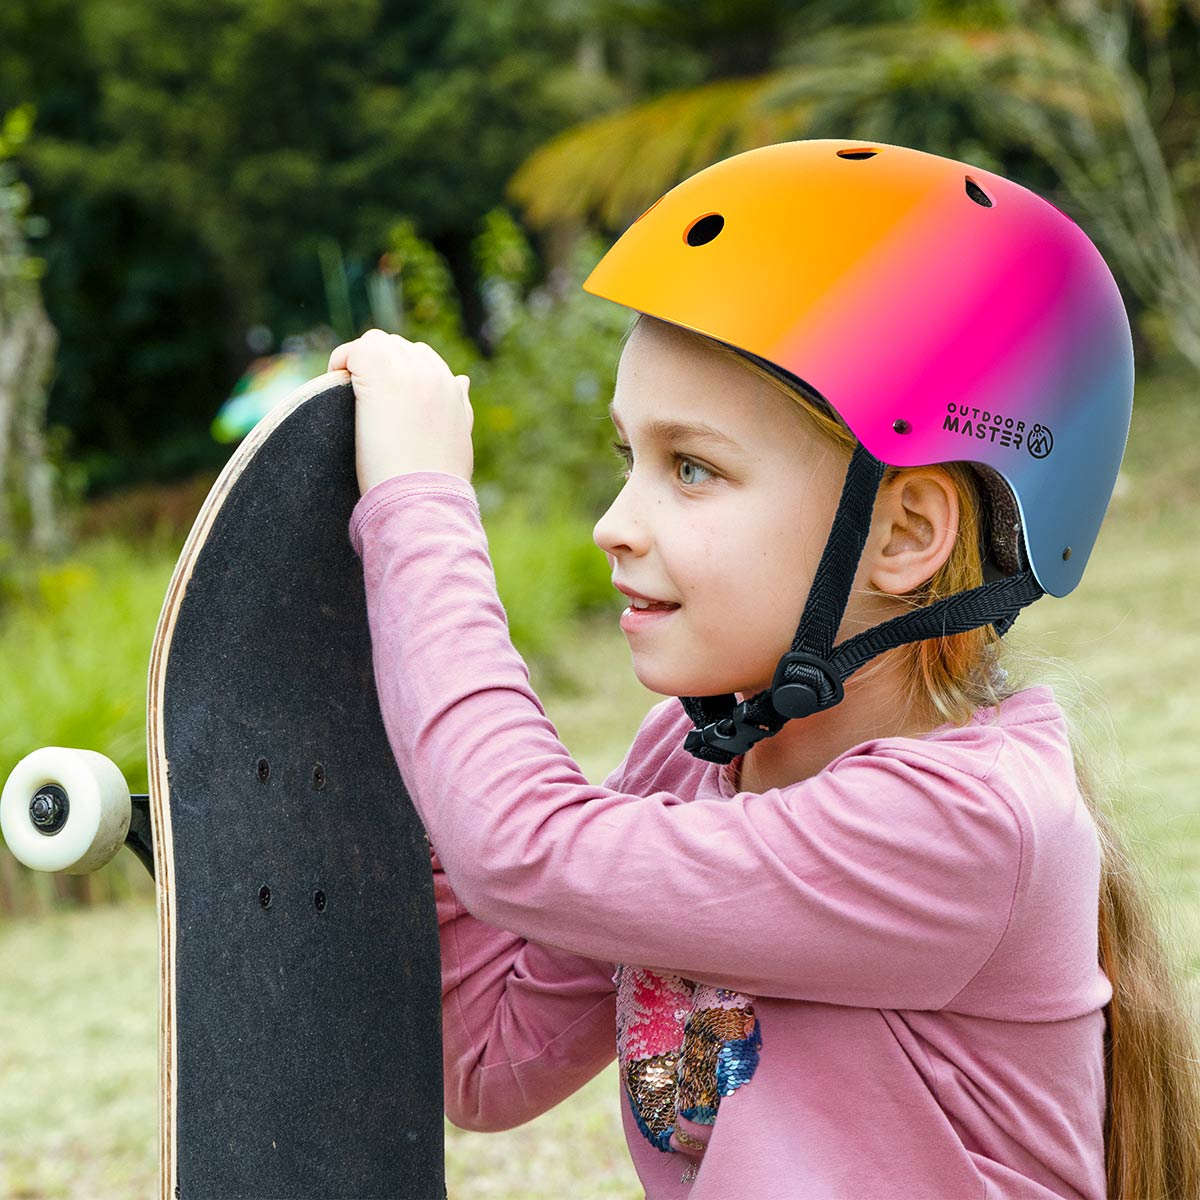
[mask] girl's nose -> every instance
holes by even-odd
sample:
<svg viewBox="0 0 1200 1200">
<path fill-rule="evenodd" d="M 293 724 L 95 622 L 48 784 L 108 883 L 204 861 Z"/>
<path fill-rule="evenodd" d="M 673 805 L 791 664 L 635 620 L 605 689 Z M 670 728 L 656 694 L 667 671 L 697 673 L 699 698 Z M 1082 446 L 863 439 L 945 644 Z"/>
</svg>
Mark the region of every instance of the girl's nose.
<svg viewBox="0 0 1200 1200">
<path fill-rule="evenodd" d="M 627 496 L 629 490 L 626 486 L 619 492 L 608 509 L 595 525 L 593 531 L 593 540 L 609 557 L 611 566 L 614 562 L 614 557 L 623 554 L 643 554 L 648 547 L 648 537 L 644 524 L 635 518 L 629 506 Z"/>
</svg>

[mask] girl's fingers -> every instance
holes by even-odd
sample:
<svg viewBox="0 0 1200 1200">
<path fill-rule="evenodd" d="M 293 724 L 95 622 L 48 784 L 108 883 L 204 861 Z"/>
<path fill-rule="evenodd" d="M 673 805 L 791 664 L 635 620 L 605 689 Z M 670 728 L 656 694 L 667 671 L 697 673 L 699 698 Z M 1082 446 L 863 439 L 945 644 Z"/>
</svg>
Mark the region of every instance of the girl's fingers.
<svg viewBox="0 0 1200 1200">
<path fill-rule="evenodd" d="M 444 361 L 431 346 L 423 342 L 411 342 L 399 335 L 390 335 L 378 329 L 370 329 L 353 341 L 340 344 L 330 354 L 327 371 L 350 370 L 349 359 L 355 350 L 364 351 L 367 345 L 377 347 L 394 345 L 419 354 L 425 358 L 435 360 L 442 370 L 448 369 Z M 463 401 L 468 419 L 468 428 L 473 429 L 474 414 L 469 395 L 470 377 L 464 373 L 453 377 L 459 382 Z M 364 368 L 361 352 L 356 360 L 360 369 Z"/>
<path fill-rule="evenodd" d="M 468 432 L 473 431 L 473 422 L 474 416 L 472 407 L 469 396 L 469 387 L 470 381 L 468 376 L 464 375 L 460 375 L 455 378 L 460 382 L 462 389 L 462 394 L 468 420 Z"/>
<path fill-rule="evenodd" d="M 358 338 L 350 342 L 340 344 L 331 353 L 326 371 L 348 370 L 348 362 L 350 354 L 355 347 L 367 342 L 373 343 L 382 338 L 385 342 L 391 337 L 395 337 L 398 341 L 405 342 L 399 335 L 388 335 L 383 331 L 376 328 L 367 331 Z"/>
</svg>

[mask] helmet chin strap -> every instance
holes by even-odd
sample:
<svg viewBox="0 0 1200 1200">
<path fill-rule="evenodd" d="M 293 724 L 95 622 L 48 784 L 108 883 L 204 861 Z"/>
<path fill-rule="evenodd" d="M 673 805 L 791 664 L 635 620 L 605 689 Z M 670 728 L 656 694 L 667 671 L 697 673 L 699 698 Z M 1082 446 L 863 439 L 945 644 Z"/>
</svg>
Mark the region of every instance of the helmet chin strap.
<svg viewBox="0 0 1200 1200">
<path fill-rule="evenodd" d="M 790 650 L 779 660 L 771 687 L 739 703 L 733 694 L 679 699 L 696 728 L 688 733 L 683 747 L 698 759 L 727 764 L 763 739 L 774 735 L 788 722 L 837 705 L 844 698 L 844 681 L 869 661 L 888 650 L 912 642 L 969 631 L 991 622 L 1003 637 L 1022 608 L 1045 594 L 1022 556 L 1020 571 L 898 616 L 833 647 L 833 641 L 842 621 L 870 526 L 875 501 L 886 467 L 859 443 L 850 459 L 838 508 Z"/>
</svg>

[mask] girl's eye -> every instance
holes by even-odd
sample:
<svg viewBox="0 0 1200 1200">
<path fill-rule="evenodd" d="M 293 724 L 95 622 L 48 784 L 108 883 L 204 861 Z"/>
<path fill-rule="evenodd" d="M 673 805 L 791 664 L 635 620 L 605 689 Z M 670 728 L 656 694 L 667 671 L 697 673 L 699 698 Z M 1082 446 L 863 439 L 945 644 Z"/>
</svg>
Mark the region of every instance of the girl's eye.
<svg viewBox="0 0 1200 1200">
<path fill-rule="evenodd" d="M 627 479 L 630 473 L 632 458 L 631 447 L 626 443 L 615 440 L 611 444 L 614 450 L 625 465 L 625 469 L 621 474 L 623 478 Z M 684 455 L 678 453 L 674 455 L 675 463 L 703 472 L 712 477 L 713 473 L 710 469 Z M 680 479 L 687 486 L 696 486 L 696 480 Z"/>
</svg>

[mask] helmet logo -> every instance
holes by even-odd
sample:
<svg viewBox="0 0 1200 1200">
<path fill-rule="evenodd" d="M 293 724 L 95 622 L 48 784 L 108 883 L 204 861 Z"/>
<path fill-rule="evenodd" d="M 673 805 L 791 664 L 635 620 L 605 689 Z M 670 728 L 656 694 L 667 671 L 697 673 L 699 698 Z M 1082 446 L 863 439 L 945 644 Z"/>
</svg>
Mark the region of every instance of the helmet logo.
<svg viewBox="0 0 1200 1200">
<path fill-rule="evenodd" d="M 1032 456 L 1039 459 L 1047 458 L 1053 448 L 1054 440 L 1050 428 L 1038 423 L 1026 434 L 1026 423 L 999 412 L 949 402 L 943 424 L 943 431 L 956 433 L 969 438 L 1018 449 L 1024 444 Z"/>
<path fill-rule="evenodd" d="M 1035 458 L 1042 459 L 1048 456 L 1053 448 L 1053 436 L 1049 428 L 1040 424 L 1035 424 L 1029 436 L 1027 445 L 1030 453 Z"/>
<path fill-rule="evenodd" d="M 998 411 L 984 410 L 966 405 L 949 402 L 947 406 L 947 415 L 944 419 L 943 431 L 953 432 L 972 439 L 1019 449 L 1026 442 L 1026 425 L 1024 421 L 1010 417 Z"/>
</svg>

